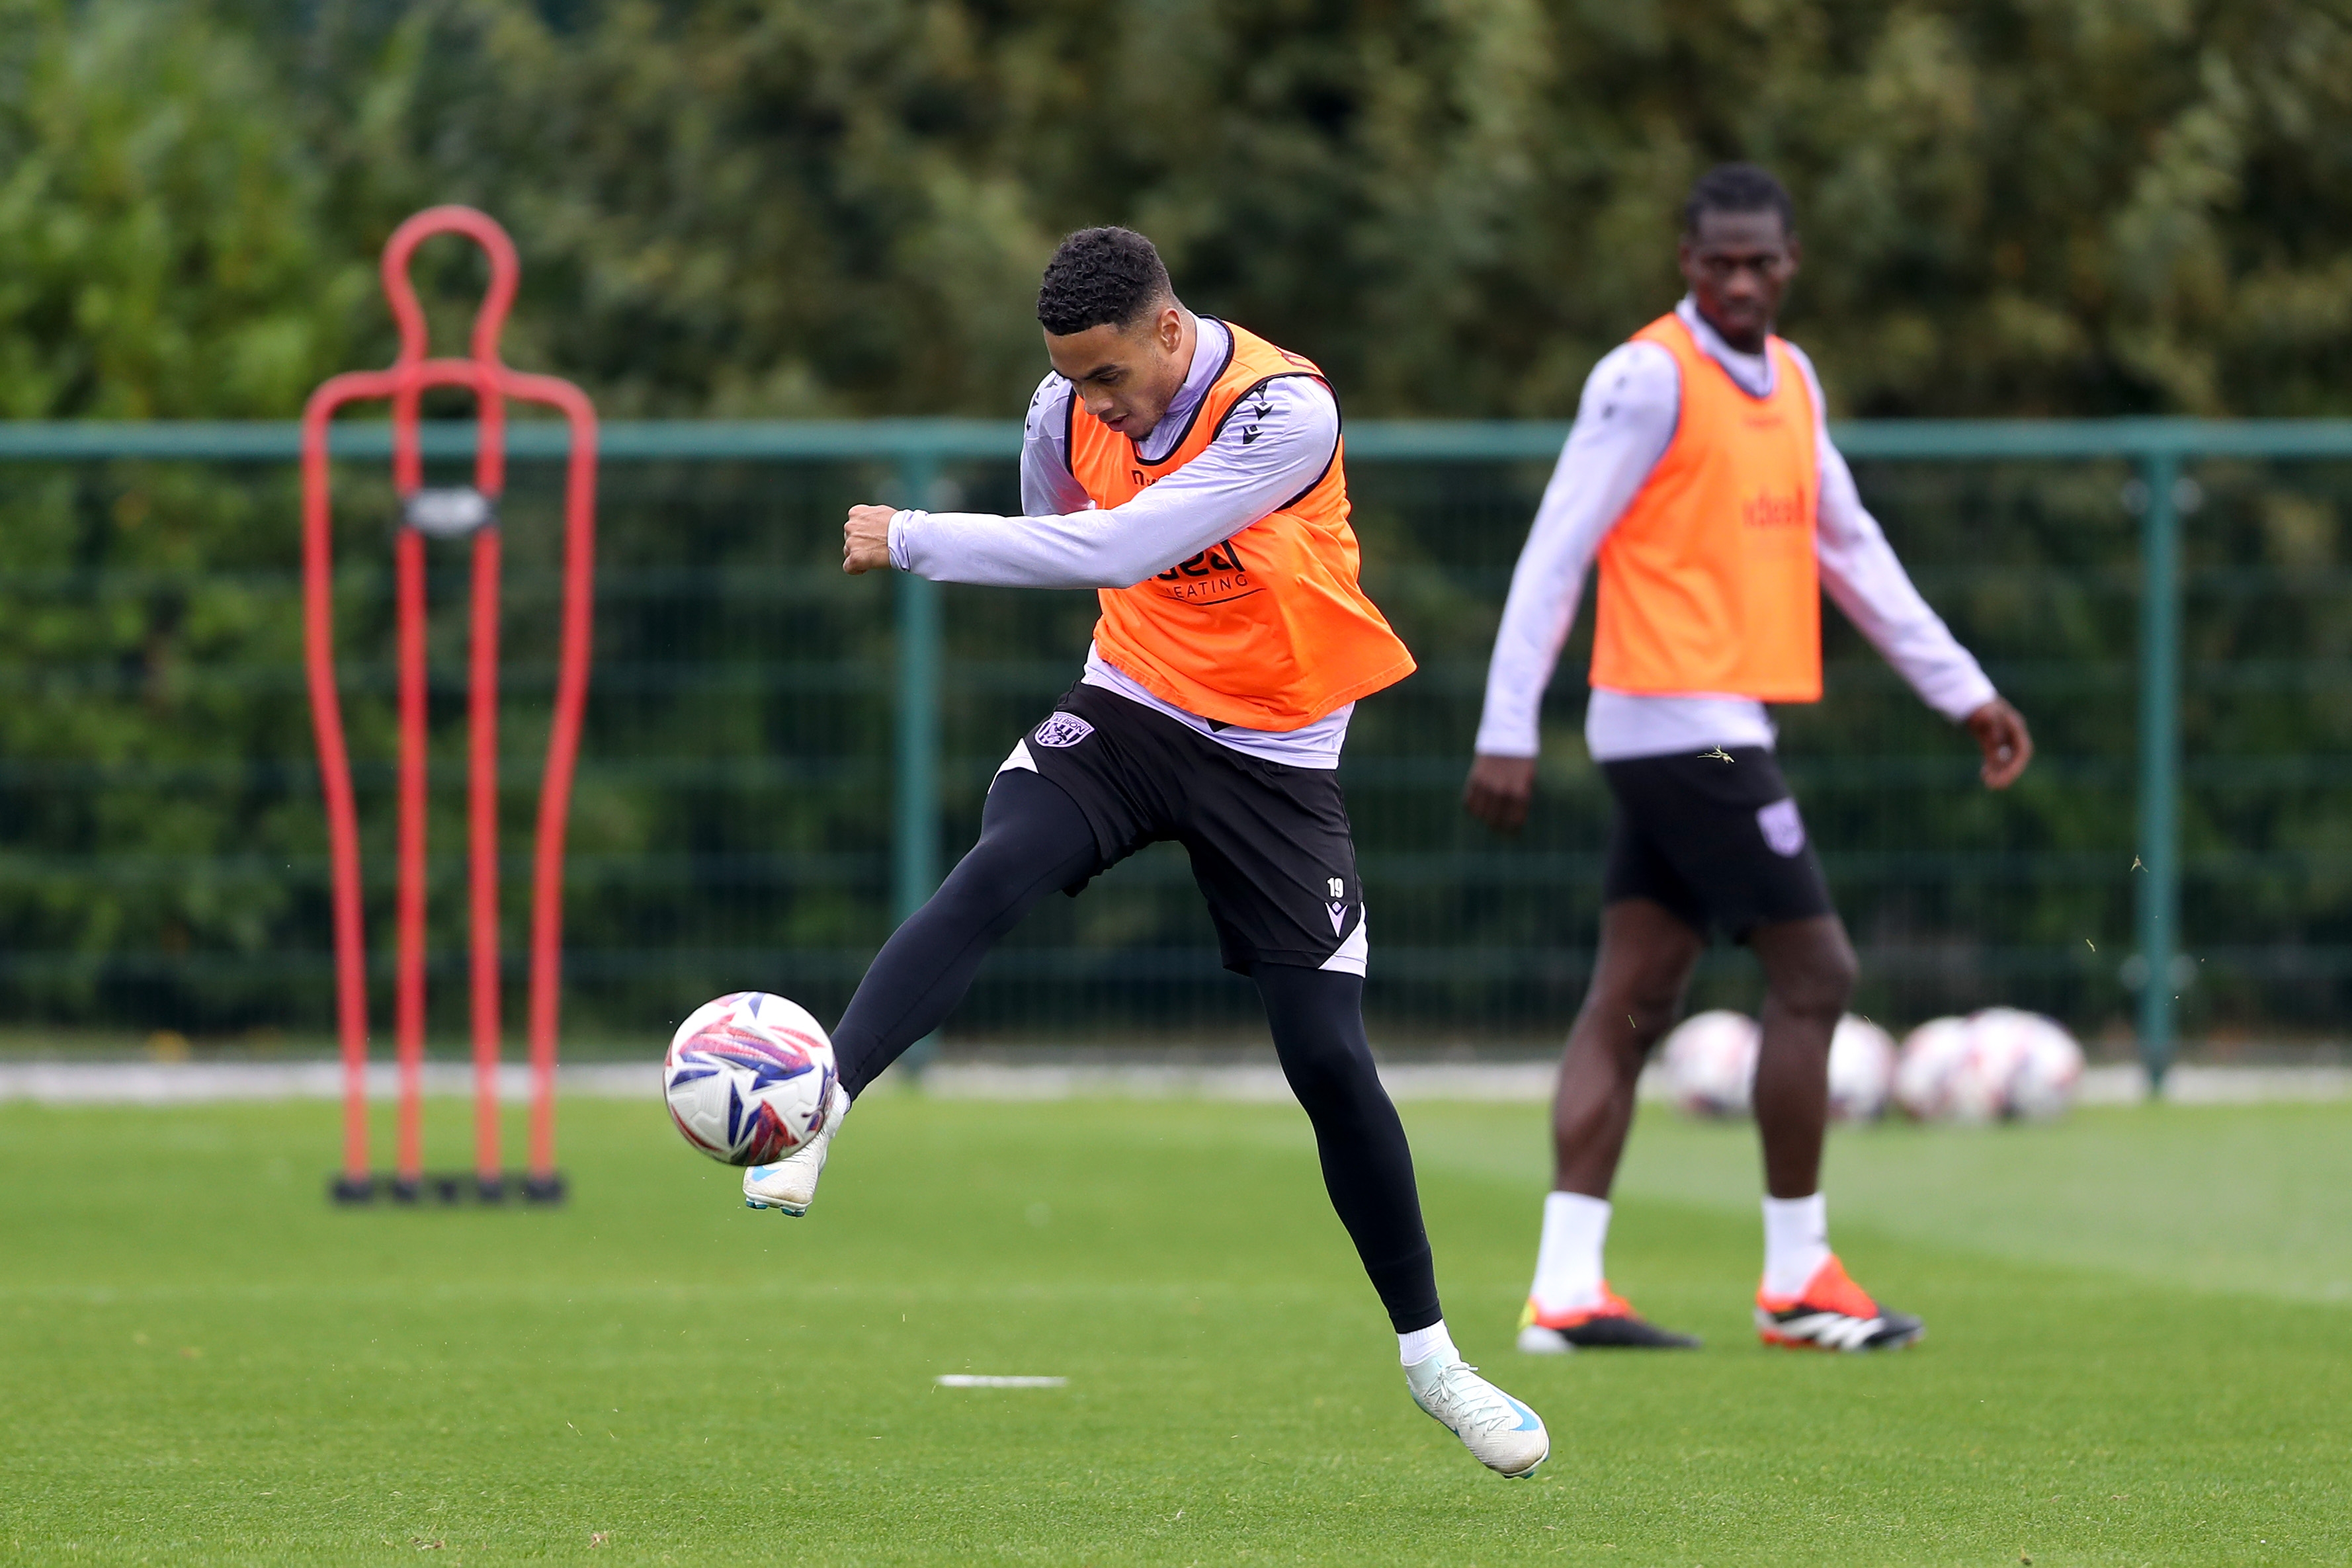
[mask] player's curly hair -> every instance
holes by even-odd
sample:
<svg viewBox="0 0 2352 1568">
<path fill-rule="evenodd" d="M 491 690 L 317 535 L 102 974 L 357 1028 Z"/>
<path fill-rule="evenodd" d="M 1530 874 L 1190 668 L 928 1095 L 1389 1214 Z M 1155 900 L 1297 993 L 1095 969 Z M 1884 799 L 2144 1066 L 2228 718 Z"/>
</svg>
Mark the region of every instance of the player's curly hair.
<svg viewBox="0 0 2352 1568">
<path fill-rule="evenodd" d="M 1795 234 L 1794 204 L 1783 185 L 1769 172 L 1750 162 L 1729 162 L 1712 167 L 1694 183 L 1682 209 L 1684 233 L 1696 236 L 1701 214 L 1706 212 L 1749 213 L 1770 211 L 1779 214 L 1785 234 Z"/>
<path fill-rule="evenodd" d="M 1080 230 L 1066 236 L 1044 271 L 1037 304 L 1037 319 L 1048 333 L 1064 337 L 1108 323 L 1125 329 L 1161 300 L 1173 298 L 1169 274 L 1153 244 L 1146 237 L 1124 227 L 1104 226 Z"/>
</svg>

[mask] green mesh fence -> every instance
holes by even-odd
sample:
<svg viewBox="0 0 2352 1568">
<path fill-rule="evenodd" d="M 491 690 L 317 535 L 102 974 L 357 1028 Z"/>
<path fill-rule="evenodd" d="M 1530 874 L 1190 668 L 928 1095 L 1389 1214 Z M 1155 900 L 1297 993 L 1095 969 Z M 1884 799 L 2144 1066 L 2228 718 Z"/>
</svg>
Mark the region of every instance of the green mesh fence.
<svg viewBox="0 0 2352 1568">
<path fill-rule="evenodd" d="M 1827 700 L 1780 713 L 1782 754 L 1864 962 L 1862 1009 L 1892 1025 L 1996 1001 L 2048 1009 L 2092 1037 L 2128 1038 L 2158 1012 L 2192 1040 L 2324 1038 L 2352 998 L 2352 431 L 2326 427 L 2167 427 L 2182 465 L 2152 463 L 2149 428 L 1860 426 L 1844 433 L 1864 493 L 1925 592 L 2032 722 L 2042 754 L 2021 785 L 1998 797 L 1977 785 L 1974 754 L 1831 612 Z M 1009 430 L 956 425 L 926 459 L 927 431 L 624 426 L 602 471 L 596 655 L 567 894 L 566 1049 L 640 1049 L 698 999 L 742 986 L 787 991 L 832 1017 L 922 878 L 969 843 L 996 763 L 1076 677 L 1094 613 L 1089 594 L 921 587 L 837 570 L 844 506 L 929 486 L 932 502 L 1017 510 Z M 295 477 L 277 428 L 138 437 L 18 426 L 0 448 L 0 1022 L 323 1038 L 331 1022 L 323 829 L 301 672 Z M 1458 808 L 1493 627 L 1559 429 L 1385 426 L 1352 433 L 1350 474 L 1370 588 L 1422 660 L 1420 674 L 1360 706 L 1343 771 L 1373 921 L 1369 1003 L 1378 1040 L 1528 1043 L 1557 1039 L 1579 1002 L 1594 936 L 1607 800 L 1580 741 L 1590 602 L 1545 710 L 1547 747 L 1537 819 L 1517 841 L 1490 836 Z M 1032 916 L 987 965 L 949 1036 L 1020 1041 L 1245 1038 L 1259 1029 L 1248 987 L 1223 971 L 1181 851 L 1161 845 Z M 338 466 L 338 637 L 362 808 L 380 1034 L 388 1017 L 392 747 L 389 493 L 378 458 Z M 529 841 L 553 667 L 560 465 L 526 441 L 503 514 L 509 566 L 504 693 L 508 954 L 520 956 Z M 453 1050 L 462 1035 L 464 546 L 434 545 L 433 1019 Z M 2158 527 L 2179 527 L 2178 637 L 2149 645 L 2143 562 Z M 2147 753 L 2150 680 L 2177 668 L 2179 767 Z M 1693 1001 L 1754 1004 L 1752 964 L 1718 947 Z M 2177 864 L 2143 816 L 2152 781 L 2177 791 Z M 908 612 L 938 626 L 936 667 L 899 657 Z"/>
</svg>

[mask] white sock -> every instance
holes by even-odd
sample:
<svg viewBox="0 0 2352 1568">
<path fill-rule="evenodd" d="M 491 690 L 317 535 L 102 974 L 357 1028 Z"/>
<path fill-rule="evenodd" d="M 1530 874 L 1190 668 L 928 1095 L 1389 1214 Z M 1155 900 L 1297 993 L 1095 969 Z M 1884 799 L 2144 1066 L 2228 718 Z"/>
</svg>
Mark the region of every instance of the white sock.
<svg viewBox="0 0 2352 1568">
<path fill-rule="evenodd" d="M 1557 1190 L 1546 1196 L 1536 1272 L 1530 1292 L 1538 1312 L 1549 1316 L 1598 1307 L 1601 1300 L 1603 1249 L 1612 1207 L 1608 1200 Z"/>
<path fill-rule="evenodd" d="M 1778 1199 L 1768 1197 L 1762 1199 L 1765 1252 L 1762 1289 L 1768 1296 L 1792 1296 L 1802 1291 L 1832 1253 L 1826 1239 L 1826 1197 L 1819 1193 L 1802 1198 Z"/>
<path fill-rule="evenodd" d="M 1401 1361 L 1408 1368 L 1433 1356 L 1441 1357 L 1444 1363 L 1459 1362 L 1460 1356 L 1442 1319 L 1431 1326 L 1398 1334 Z"/>
</svg>

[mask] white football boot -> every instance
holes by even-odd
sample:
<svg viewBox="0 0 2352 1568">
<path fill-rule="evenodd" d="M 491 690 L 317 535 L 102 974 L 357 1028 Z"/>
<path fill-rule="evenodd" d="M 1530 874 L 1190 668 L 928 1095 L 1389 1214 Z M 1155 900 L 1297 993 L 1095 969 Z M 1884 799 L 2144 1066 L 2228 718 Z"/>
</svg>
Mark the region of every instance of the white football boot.
<svg viewBox="0 0 2352 1568">
<path fill-rule="evenodd" d="M 1412 1396 L 1423 1410 L 1459 1437 L 1475 1458 L 1507 1479 L 1522 1479 L 1531 1474 L 1549 1455 L 1549 1436 L 1542 1420 L 1529 1408 L 1477 1375 L 1475 1368 L 1463 1362 L 1433 1355 L 1404 1369 Z"/>
<path fill-rule="evenodd" d="M 803 1216 L 811 1204 L 833 1139 L 851 1106 L 851 1100 L 836 1082 L 825 1125 L 814 1136 L 781 1162 L 746 1167 L 743 1182 L 744 1205 L 752 1209 L 774 1209 L 794 1218 Z"/>
</svg>

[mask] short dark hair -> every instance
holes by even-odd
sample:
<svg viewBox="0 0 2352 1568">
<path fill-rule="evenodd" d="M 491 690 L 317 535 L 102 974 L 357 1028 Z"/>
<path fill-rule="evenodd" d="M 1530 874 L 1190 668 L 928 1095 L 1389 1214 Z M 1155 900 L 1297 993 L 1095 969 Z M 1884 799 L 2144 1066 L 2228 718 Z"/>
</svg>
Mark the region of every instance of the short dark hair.
<svg viewBox="0 0 2352 1568">
<path fill-rule="evenodd" d="M 1787 191 L 1772 174 L 1755 164 L 1732 162 L 1712 167 L 1694 183 L 1683 207 L 1684 233 L 1696 236 L 1702 214 L 1708 212 L 1753 213 L 1769 210 L 1779 214 L 1785 233 L 1795 234 L 1794 207 Z"/>
<path fill-rule="evenodd" d="M 1173 297 L 1169 274 L 1156 248 L 1147 237 L 1123 227 L 1103 226 L 1080 230 L 1066 237 L 1045 269 L 1038 298 L 1036 317 L 1047 332 L 1064 337 L 1106 323 L 1124 328 L 1132 324 L 1157 302 Z"/>
</svg>

